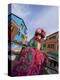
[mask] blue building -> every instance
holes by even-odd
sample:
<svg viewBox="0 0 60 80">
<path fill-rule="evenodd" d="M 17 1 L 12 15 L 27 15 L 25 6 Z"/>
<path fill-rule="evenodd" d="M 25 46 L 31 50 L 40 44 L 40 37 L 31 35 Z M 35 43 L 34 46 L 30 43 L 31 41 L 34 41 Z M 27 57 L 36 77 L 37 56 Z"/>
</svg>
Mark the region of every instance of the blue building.
<svg viewBox="0 0 60 80">
<path fill-rule="evenodd" d="M 25 36 L 27 29 L 26 25 L 25 24 L 23 19 L 19 17 L 14 14 L 13 15 L 12 13 L 8 15 L 8 36 L 9 44 L 13 41 L 15 41 L 19 43 L 26 38 Z"/>
</svg>

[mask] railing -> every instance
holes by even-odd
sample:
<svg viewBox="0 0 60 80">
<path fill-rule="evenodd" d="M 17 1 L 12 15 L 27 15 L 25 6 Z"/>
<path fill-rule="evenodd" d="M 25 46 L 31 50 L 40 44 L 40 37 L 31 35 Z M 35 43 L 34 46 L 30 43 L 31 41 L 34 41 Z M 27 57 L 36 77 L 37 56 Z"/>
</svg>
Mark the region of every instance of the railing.
<svg viewBox="0 0 60 80">
<path fill-rule="evenodd" d="M 51 67 L 46 65 L 47 71 L 50 70 L 51 70 L 56 73 L 58 73 L 58 70 L 55 69 Z M 52 73 L 51 72 L 51 74 L 52 74 Z"/>
</svg>

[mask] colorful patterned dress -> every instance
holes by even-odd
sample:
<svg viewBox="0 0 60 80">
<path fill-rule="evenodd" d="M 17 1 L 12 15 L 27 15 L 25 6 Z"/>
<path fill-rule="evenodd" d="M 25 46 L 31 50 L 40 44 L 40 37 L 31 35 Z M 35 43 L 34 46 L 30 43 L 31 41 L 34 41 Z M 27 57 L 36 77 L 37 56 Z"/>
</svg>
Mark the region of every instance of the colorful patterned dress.
<svg viewBox="0 0 60 80">
<path fill-rule="evenodd" d="M 28 47 L 22 50 L 22 52 L 21 52 L 19 60 L 16 60 L 14 63 L 14 65 L 11 72 L 13 73 L 11 73 L 13 77 L 14 76 L 23 76 L 34 75 L 38 75 L 43 74 L 44 70 L 44 66 L 46 62 L 46 56 L 45 56 L 40 52 L 41 51 L 37 49 L 37 45 L 36 42 L 33 42 L 36 40 L 32 39 L 29 43 L 29 45 L 32 47 Z"/>
</svg>

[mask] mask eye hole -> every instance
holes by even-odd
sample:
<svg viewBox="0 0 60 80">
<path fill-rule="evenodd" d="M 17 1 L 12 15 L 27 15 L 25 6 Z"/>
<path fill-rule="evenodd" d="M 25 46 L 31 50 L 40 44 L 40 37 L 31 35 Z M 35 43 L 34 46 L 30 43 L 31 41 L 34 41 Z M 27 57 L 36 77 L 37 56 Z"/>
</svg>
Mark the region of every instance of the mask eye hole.
<svg viewBox="0 0 60 80">
<path fill-rule="evenodd" d="M 41 33 L 37 33 L 36 31 L 35 36 L 39 36 L 37 35 L 41 36 Z"/>
</svg>

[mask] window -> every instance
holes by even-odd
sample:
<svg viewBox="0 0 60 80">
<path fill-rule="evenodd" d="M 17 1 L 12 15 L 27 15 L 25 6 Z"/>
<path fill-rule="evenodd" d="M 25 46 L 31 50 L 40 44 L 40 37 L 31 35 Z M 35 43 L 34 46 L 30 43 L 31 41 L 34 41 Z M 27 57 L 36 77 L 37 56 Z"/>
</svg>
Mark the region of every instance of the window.
<svg viewBox="0 0 60 80">
<path fill-rule="evenodd" d="M 20 31 L 18 31 L 17 33 L 18 37 L 20 35 Z"/>
<path fill-rule="evenodd" d="M 14 27 L 11 23 L 11 32 L 15 31 L 14 30 Z"/>
<path fill-rule="evenodd" d="M 50 48 L 50 44 L 48 44 L 48 48 Z"/>
<path fill-rule="evenodd" d="M 55 48 L 55 45 L 53 44 L 51 44 L 51 48 Z"/>
<path fill-rule="evenodd" d="M 55 48 L 55 45 L 53 44 L 48 44 L 48 48 Z"/>
<path fill-rule="evenodd" d="M 19 36 L 20 34 L 20 28 L 16 34 Z"/>
<path fill-rule="evenodd" d="M 21 23 L 22 28 L 21 26 L 22 30 L 24 28 L 24 24 Z"/>
</svg>

